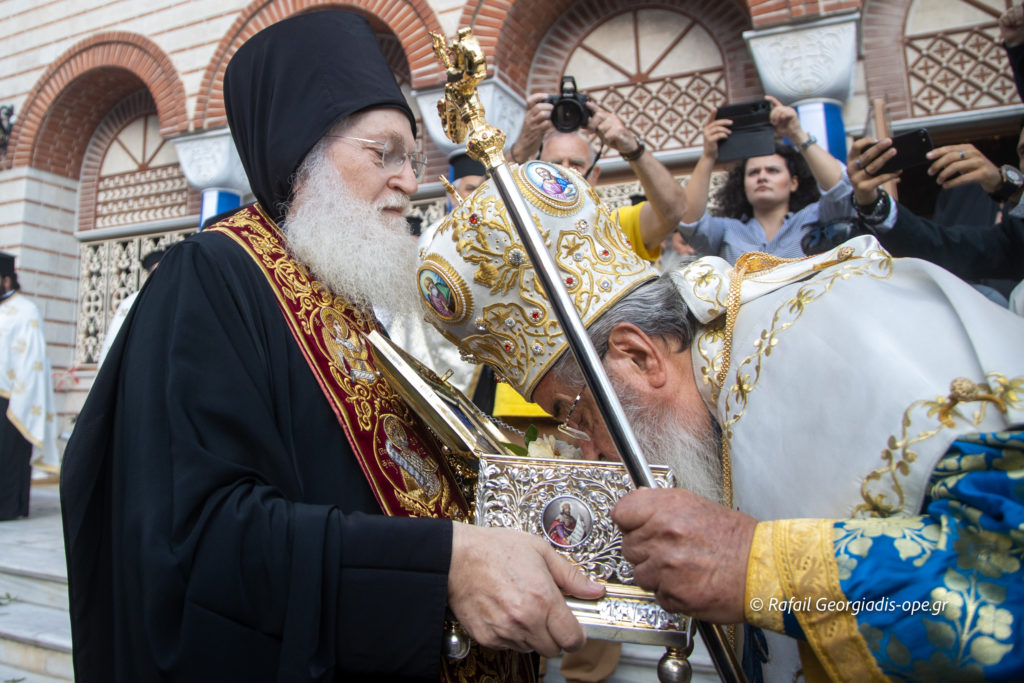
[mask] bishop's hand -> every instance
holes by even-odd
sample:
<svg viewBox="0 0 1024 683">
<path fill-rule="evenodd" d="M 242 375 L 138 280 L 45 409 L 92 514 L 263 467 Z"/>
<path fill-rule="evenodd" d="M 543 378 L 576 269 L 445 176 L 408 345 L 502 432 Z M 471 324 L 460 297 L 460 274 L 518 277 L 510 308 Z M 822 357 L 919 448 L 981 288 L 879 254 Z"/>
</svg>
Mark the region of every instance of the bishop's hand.
<svg viewBox="0 0 1024 683">
<path fill-rule="evenodd" d="M 629 493 L 618 502 L 612 512 L 612 519 L 623 531 L 622 555 L 635 566 L 634 577 L 637 585 L 654 592 L 659 603 L 667 610 L 718 623 L 738 623 L 743 621 L 747 562 L 756 524 L 754 517 L 727 508 L 683 489 L 641 489 Z"/>
</svg>

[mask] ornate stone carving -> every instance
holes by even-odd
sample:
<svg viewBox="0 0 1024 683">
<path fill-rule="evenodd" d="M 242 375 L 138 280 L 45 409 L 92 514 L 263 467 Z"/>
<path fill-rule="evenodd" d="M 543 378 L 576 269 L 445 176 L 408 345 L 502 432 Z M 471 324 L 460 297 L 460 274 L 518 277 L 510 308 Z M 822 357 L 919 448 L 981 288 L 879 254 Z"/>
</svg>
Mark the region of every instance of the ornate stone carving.
<svg viewBox="0 0 1024 683">
<path fill-rule="evenodd" d="M 857 54 L 857 30 L 858 14 L 847 14 L 839 17 L 833 17 L 809 24 L 745 32 L 744 36 L 753 55 L 766 92 L 772 94 L 787 103 L 811 99 L 818 100 L 825 99 L 844 102 L 850 97 Z"/>
<path fill-rule="evenodd" d="M 97 362 L 101 346 L 111 319 L 121 301 L 140 288 L 145 278 L 145 273 L 141 266 L 142 257 L 157 249 L 164 249 L 194 233 L 194 228 L 154 234 L 83 243 L 80 248 L 80 270 L 79 274 L 80 292 L 75 359 L 75 365 L 92 364 Z"/>
<path fill-rule="evenodd" d="M 244 195 L 250 192 L 248 181 L 228 128 L 174 140 L 180 164 L 189 183 L 200 190 L 215 189 L 225 189 Z"/>
</svg>

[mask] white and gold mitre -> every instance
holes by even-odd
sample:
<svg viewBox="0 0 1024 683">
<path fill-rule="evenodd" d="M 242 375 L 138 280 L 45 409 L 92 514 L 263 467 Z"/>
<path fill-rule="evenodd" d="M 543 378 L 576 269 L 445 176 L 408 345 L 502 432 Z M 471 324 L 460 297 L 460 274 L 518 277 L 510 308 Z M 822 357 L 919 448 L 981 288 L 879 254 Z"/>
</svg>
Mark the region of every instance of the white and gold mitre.
<svg viewBox="0 0 1024 683">
<path fill-rule="evenodd" d="M 491 179 L 480 186 L 442 221 L 430 243 L 422 250 L 417 280 L 427 319 L 471 361 L 485 363 L 529 401 L 540 379 L 567 347 L 565 335 L 544 293 L 495 185 Z M 636 286 L 659 276 L 655 269 L 635 253 L 608 209 L 578 172 L 541 161 L 511 167 L 511 172 L 556 265 L 563 285 L 586 326 Z"/>
</svg>

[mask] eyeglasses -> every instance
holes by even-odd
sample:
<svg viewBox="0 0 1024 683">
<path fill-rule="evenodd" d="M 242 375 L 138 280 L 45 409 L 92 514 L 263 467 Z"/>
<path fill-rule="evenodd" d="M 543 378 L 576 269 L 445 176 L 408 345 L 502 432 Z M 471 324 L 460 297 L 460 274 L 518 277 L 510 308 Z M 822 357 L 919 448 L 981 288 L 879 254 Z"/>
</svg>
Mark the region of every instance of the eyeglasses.
<svg viewBox="0 0 1024 683">
<path fill-rule="evenodd" d="M 558 425 L 557 429 L 564 434 L 579 441 L 589 441 L 590 437 L 588 433 L 570 424 L 571 418 L 581 399 L 589 388 L 585 386 L 577 395 L 571 404 L 564 420 Z"/>
<path fill-rule="evenodd" d="M 406 152 L 403 143 L 393 138 L 389 138 L 385 141 L 379 141 L 351 136 L 329 135 L 325 137 L 331 137 L 359 142 L 376 147 L 381 155 L 381 165 L 384 169 L 399 173 L 408 159 L 411 168 L 417 181 L 421 180 L 426 166 L 426 156 L 420 151 Z"/>
</svg>

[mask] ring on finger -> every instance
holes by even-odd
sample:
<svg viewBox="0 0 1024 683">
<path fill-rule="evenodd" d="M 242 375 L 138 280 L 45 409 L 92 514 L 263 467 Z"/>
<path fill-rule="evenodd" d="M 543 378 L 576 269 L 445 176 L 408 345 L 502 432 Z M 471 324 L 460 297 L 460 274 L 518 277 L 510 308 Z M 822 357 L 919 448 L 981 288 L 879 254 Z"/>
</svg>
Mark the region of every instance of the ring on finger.
<svg viewBox="0 0 1024 683">
<path fill-rule="evenodd" d="M 959 153 L 961 161 L 962 160 L 964 160 L 966 156 L 965 152 L 962 150 L 961 149 Z"/>
<path fill-rule="evenodd" d="M 859 157 L 854 159 L 854 163 L 857 169 L 864 170 L 864 166 L 861 161 Z"/>
</svg>

